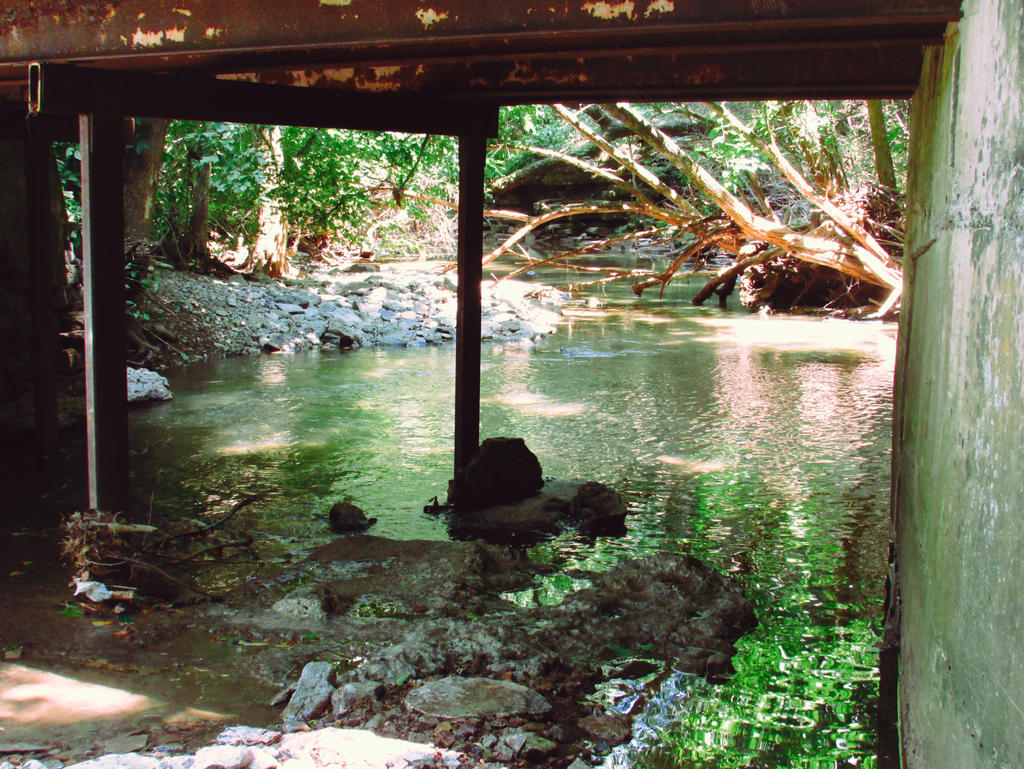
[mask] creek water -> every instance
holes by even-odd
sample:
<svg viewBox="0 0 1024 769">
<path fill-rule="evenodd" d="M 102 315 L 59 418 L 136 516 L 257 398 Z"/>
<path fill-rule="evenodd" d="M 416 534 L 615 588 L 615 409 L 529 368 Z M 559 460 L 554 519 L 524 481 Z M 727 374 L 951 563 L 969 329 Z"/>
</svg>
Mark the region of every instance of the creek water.
<svg viewBox="0 0 1024 769">
<path fill-rule="evenodd" d="M 738 643 L 737 674 L 720 686 L 686 674 L 672 674 L 640 701 L 625 683 L 606 692 L 623 708 L 640 712 L 633 742 L 614 751 L 608 765 L 646 767 L 833 767 L 874 766 L 877 656 L 887 548 L 891 394 L 896 328 L 890 325 L 747 314 L 690 305 L 696 284 L 637 299 L 624 286 L 568 306 L 559 332 L 531 347 L 486 345 L 483 351 L 482 435 L 522 436 L 539 458 L 546 476 L 603 481 L 622 492 L 631 510 L 626 537 L 593 540 L 569 533 L 531 546 L 531 557 L 594 570 L 659 549 L 687 551 L 741 580 L 761 623 Z M 379 519 L 371 533 L 394 538 L 447 538 L 443 522 L 422 512 L 431 497 L 444 496 L 451 471 L 454 346 L 241 358 L 191 366 L 173 377 L 174 401 L 132 413 L 135 485 L 155 509 L 220 512 L 249 493 L 261 496 L 244 511 L 268 552 L 301 551 L 328 540 L 326 512 L 336 501 L 351 501 Z M 563 576 L 513 599 L 557 602 L 575 582 Z"/>
</svg>

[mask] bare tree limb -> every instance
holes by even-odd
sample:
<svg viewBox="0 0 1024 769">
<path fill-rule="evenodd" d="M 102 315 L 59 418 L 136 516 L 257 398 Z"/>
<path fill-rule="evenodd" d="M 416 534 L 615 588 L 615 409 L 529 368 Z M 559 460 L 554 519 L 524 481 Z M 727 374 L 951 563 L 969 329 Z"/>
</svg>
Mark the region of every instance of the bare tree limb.
<svg viewBox="0 0 1024 769">
<path fill-rule="evenodd" d="M 625 155 L 601 135 L 587 126 L 578 115 L 557 103 L 553 108 L 557 115 L 570 125 L 579 133 L 605 152 L 620 165 L 675 205 L 685 217 L 692 219 L 702 219 L 702 214 L 673 188 L 664 182 L 654 173 L 637 161 Z"/>
<path fill-rule="evenodd" d="M 890 275 L 894 282 L 893 287 L 900 282 L 901 275 L 899 266 L 866 229 L 812 186 L 781 151 L 774 141 L 770 144 L 760 139 L 737 117 L 725 105 L 707 103 L 708 108 L 726 120 L 751 144 L 767 155 L 802 196 L 819 208 L 860 244 L 867 253 L 857 252 L 857 256 L 864 262 L 882 274 Z"/>
<path fill-rule="evenodd" d="M 673 140 L 636 112 L 626 102 L 603 107 L 606 111 L 629 127 L 644 141 L 681 171 L 698 189 L 715 203 L 749 238 L 762 241 L 778 247 L 800 259 L 830 267 L 868 282 L 893 288 L 901 284 L 901 275 L 886 269 L 881 269 L 874 257 L 862 247 L 856 255 L 849 247 L 829 233 L 821 234 L 805 234 L 759 215 L 743 200 L 728 190 L 692 158 Z"/>
</svg>

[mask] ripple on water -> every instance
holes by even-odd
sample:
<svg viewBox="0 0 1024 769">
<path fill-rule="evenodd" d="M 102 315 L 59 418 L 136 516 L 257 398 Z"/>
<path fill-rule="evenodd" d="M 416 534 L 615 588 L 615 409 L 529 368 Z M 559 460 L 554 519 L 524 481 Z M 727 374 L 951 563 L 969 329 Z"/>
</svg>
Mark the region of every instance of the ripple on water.
<svg viewBox="0 0 1024 769">
<path fill-rule="evenodd" d="M 621 490 L 633 512 L 625 538 L 592 540 L 568 533 L 531 547 L 530 556 L 586 572 L 660 549 L 688 551 L 740 579 L 756 607 L 762 625 L 740 641 L 736 676 L 720 687 L 684 674 L 671 675 L 649 696 L 632 741 L 608 760 L 617 767 L 863 766 L 872 763 L 878 624 L 886 557 L 893 327 L 783 318 L 759 319 L 671 302 L 640 301 L 611 291 L 600 311 L 577 309 L 559 332 L 529 352 L 484 348 L 481 434 L 523 436 L 549 476 L 603 481 Z M 248 492 L 264 495 L 248 512 L 253 527 L 302 548 L 327 538 L 325 514 L 335 501 L 352 501 L 380 520 L 372 533 L 399 538 L 447 538 L 442 521 L 423 515 L 422 506 L 435 495 L 444 496 L 451 471 L 454 348 L 425 348 L 236 359 L 192 367 L 172 378 L 175 401 L 133 415 L 136 484 L 158 509 L 192 512 L 194 503 L 224 505 Z M 585 574 L 561 575 L 510 599 L 550 604 L 587 583 Z"/>
</svg>

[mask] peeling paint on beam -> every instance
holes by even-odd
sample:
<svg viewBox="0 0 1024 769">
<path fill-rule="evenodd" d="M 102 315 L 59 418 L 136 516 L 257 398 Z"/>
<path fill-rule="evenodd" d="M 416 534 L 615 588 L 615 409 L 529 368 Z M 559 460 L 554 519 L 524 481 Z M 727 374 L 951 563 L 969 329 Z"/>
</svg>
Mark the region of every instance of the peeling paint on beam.
<svg viewBox="0 0 1024 769">
<path fill-rule="evenodd" d="M 592 32 L 655 33 L 672 30 L 704 31 L 727 27 L 739 34 L 752 35 L 763 29 L 815 26 L 824 33 L 854 24 L 921 23 L 951 20 L 959 15 L 959 0 L 843 0 L 841 18 L 832 5 L 818 0 L 787 0 L 786 4 L 751 0 L 719 0 L 699 3 L 670 0 L 580 0 L 538 7 L 526 0 L 505 0 L 500 4 L 466 0 L 448 0 L 433 6 L 418 0 L 392 0 L 371 5 L 370 0 L 281 0 L 260 5 L 257 12 L 244 0 L 182 0 L 174 8 L 156 7 L 148 0 L 62 0 L 55 15 L 42 12 L 47 6 L 31 0 L 7 0 L 0 12 L 0 61 L 119 56 L 133 52 L 137 31 L 162 52 L 249 52 L 333 46 L 339 50 L 364 44 L 381 50 L 415 40 L 442 47 L 483 36 L 515 38 L 525 46 L 537 39 Z M 223 31 L 214 37 L 207 34 L 210 29 Z"/>
<path fill-rule="evenodd" d="M 352 90 L 372 90 L 428 94 L 450 97 L 456 94 L 512 102 L 575 100 L 598 100 L 609 97 L 634 98 L 709 99 L 765 98 L 775 93 L 780 98 L 813 98 L 830 92 L 850 98 L 907 97 L 915 90 L 921 66 L 921 49 L 892 46 L 809 48 L 787 51 L 785 55 L 751 56 L 705 52 L 664 56 L 654 54 L 571 59 L 429 64 L 390 67 L 271 69 L 246 74 L 246 78 L 257 82 Z M 633 76 L 628 84 L 623 74 L 627 71 Z"/>
</svg>

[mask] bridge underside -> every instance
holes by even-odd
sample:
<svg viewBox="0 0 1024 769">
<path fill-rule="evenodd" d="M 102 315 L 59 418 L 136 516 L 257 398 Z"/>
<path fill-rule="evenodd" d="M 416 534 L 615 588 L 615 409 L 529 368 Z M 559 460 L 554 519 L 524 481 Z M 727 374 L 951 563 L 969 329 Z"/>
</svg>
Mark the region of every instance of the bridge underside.
<svg viewBox="0 0 1024 769">
<path fill-rule="evenodd" d="M 841 4 L 809 0 L 718 0 L 698 3 L 679 0 L 558 0 L 554 2 L 450 0 L 433 4 L 412 0 L 282 0 L 258 5 L 240 0 L 186 0 L 160 8 L 145 0 L 12 0 L 0 12 L 0 94 L 15 101 L 23 96 L 26 63 L 39 60 L 68 62 L 88 66 L 237 77 L 259 82 L 370 92 L 413 93 L 510 103 L 561 100 L 598 101 L 612 98 L 689 100 L 708 99 L 909 97 L 919 83 L 923 46 L 940 43 L 947 23 L 959 16 L 958 0 L 845 0 Z"/>
<path fill-rule="evenodd" d="M 455 463 L 461 467 L 476 450 L 479 438 L 480 272 L 483 168 L 487 138 L 496 134 L 498 105 L 559 101 L 910 97 L 918 86 L 925 48 L 941 44 L 948 24 L 959 17 L 959 0 L 845 0 L 839 5 L 818 0 L 713 0 L 557 0 L 536 4 L 530 0 L 438 0 L 285 0 L 256 4 L 239 0 L 185 0 L 156 9 L 150 0 L 7 0 L 0 12 L 0 138 L 24 140 L 29 174 L 45 178 L 48 142 L 61 138 L 81 141 L 90 505 L 102 509 L 125 509 L 129 503 L 127 420 L 124 386 L 121 165 L 124 117 L 156 117 L 452 134 L 460 137 L 459 315 L 455 421 Z M 44 449 L 56 445 L 55 394 L 51 348 L 54 332 L 49 286 L 36 285 L 34 295 L 39 441 Z M 29 185 L 32 263 L 44 263 L 49 246 L 41 212 L 49 208 L 47 184 Z"/>
</svg>

